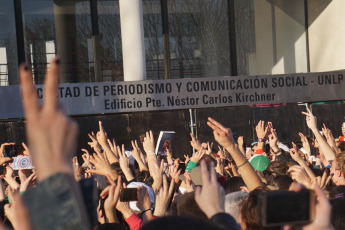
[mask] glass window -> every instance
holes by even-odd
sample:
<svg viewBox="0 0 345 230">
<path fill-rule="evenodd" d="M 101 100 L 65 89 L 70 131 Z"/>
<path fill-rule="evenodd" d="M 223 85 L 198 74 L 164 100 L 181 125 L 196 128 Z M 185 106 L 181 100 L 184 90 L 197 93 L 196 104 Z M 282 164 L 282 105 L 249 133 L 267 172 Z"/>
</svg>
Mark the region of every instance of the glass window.
<svg viewBox="0 0 345 230">
<path fill-rule="evenodd" d="M 95 54 L 99 57 L 94 59 L 100 61 L 99 65 L 101 66 L 99 73 L 102 77 L 101 81 L 123 81 L 123 67 L 122 56 L 121 33 L 120 21 L 119 8 L 119 2 L 112 0 L 102 0 L 97 2 L 99 34 L 100 35 L 95 34 L 90 42 L 90 47 L 93 42 L 98 43 L 99 40 L 99 46 L 96 46 L 97 50 Z"/>
<path fill-rule="evenodd" d="M 31 63 L 34 76 L 35 83 L 42 85 L 47 64 L 57 53 L 61 58 L 61 73 L 60 82 L 86 82 L 93 81 L 94 74 L 90 64 L 89 51 L 93 47 L 90 47 L 88 41 L 91 37 L 90 3 L 86 1 L 79 2 L 62 0 L 49 1 L 45 0 L 22 0 L 22 6 L 24 33 L 25 53 L 27 62 Z"/>
<path fill-rule="evenodd" d="M 229 40 L 228 5 L 228 1 L 222 0 L 168 0 L 170 40 L 171 60 L 171 78 L 178 78 L 207 77 L 226 76 L 231 75 L 230 49 Z"/>
<path fill-rule="evenodd" d="M 12 85 L 13 84 L 18 84 L 18 76 L 17 78 L 18 64 L 16 30 L 13 0 L 2 0 L 0 3 L 0 64 L 0 86 Z"/>
<path fill-rule="evenodd" d="M 147 79 L 164 79 L 164 68 L 163 47 L 162 28 L 161 7 L 160 0 L 143 0 L 143 17 L 144 31 L 145 49 L 146 65 L 146 69 Z"/>
</svg>

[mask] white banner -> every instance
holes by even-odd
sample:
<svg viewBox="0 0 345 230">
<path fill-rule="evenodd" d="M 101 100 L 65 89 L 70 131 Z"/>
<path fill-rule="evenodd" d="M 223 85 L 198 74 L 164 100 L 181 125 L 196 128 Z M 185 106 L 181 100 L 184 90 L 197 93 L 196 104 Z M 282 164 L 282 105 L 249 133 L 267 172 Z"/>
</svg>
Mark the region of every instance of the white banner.
<svg viewBox="0 0 345 230">
<path fill-rule="evenodd" d="M 184 79 L 162 80 L 152 80 L 129 82 L 108 82 L 88 83 L 60 84 L 58 90 L 59 100 L 69 115 L 121 113 L 144 111 L 165 110 L 197 108 L 219 107 L 282 103 L 305 102 L 337 100 L 345 99 L 344 80 L 345 70 L 321 73 L 311 73 L 253 76 L 227 77 Z M 19 86 L 0 87 L 1 102 L 0 107 L 0 119 L 24 117 Z M 37 85 L 37 95 L 43 101 L 43 85 Z"/>
</svg>

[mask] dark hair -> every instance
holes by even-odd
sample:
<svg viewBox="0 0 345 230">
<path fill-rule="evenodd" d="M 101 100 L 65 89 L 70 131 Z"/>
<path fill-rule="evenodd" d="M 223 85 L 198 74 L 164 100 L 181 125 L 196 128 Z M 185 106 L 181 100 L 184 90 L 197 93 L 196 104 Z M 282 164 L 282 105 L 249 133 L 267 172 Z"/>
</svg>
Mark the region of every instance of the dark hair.
<svg viewBox="0 0 345 230">
<path fill-rule="evenodd" d="M 141 182 L 142 182 L 150 186 L 153 184 L 151 183 L 152 184 L 148 184 L 145 182 L 150 179 L 150 175 L 149 171 L 145 170 L 141 171 L 138 169 L 136 170 L 135 171 L 135 177 L 136 181 Z"/>
<path fill-rule="evenodd" d="M 289 188 L 293 181 L 291 177 L 287 175 L 279 175 L 274 178 L 273 179 L 270 184 L 271 186 L 275 186 L 277 187 L 281 190 L 289 190 Z"/>
<path fill-rule="evenodd" d="M 312 172 L 313 172 L 316 177 L 320 176 L 321 178 L 323 175 L 324 170 L 318 169 L 312 167 L 310 168 Z"/>
<path fill-rule="evenodd" d="M 119 176 L 121 176 L 122 181 L 124 182 L 125 181 L 126 183 L 126 178 L 124 174 L 121 169 L 119 162 L 115 162 L 115 163 L 110 164 L 111 168 L 115 171 L 116 171 Z"/>
<path fill-rule="evenodd" d="M 241 186 L 246 186 L 242 178 L 243 177 L 236 176 L 228 179 L 224 182 L 223 187 L 225 191 L 225 194 L 228 194 L 232 192 L 241 191 Z"/>
<path fill-rule="evenodd" d="M 345 185 L 339 185 L 341 186 L 337 186 L 332 189 L 329 194 L 329 197 L 330 199 L 345 198 Z"/>
<path fill-rule="evenodd" d="M 242 223 L 246 226 L 246 229 L 255 230 L 279 230 L 282 228 L 278 227 L 264 227 L 260 225 L 258 217 L 258 194 L 262 192 L 266 192 L 266 190 L 264 189 L 255 189 L 250 193 L 248 198 L 247 199 L 243 201 L 242 206 L 240 210 Z"/>
<path fill-rule="evenodd" d="M 342 199 L 335 199 L 330 201 L 331 205 L 332 205 L 331 216 L 331 222 L 335 229 L 345 229 L 345 214 L 344 210 L 345 204 L 345 198 L 340 198 Z"/>
<path fill-rule="evenodd" d="M 274 175 L 286 175 L 287 173 L 288 168 L 287 163 L 281 160 L 277 160 L 279 161 L 274 161 L 269 163 L 266 169 L 266 171 L 267 171 Z"/>
<path fill-rule="evenodd" d="M 177 204 L 177 212 L 178 216 L 185 216 L 199 218 L 207 219 L 207 217 L 202 211 L 199 207 L 194 198 L 195 193 L 193 192 L 191 192 L 189 193 L 184 194 L 178 199 Z"/>
<path fill-rule="evenodd" d="M 149 222 L 142 227 L 141 230 L 178 230 L 186 229 L 191 230 L 219 230 L 223 229 L 214 224 L 208 220 L 204 219 L 195 218 L 178 216 L 170 216 L 166 217 L 158 218 L 154 220 Z"/>
<path fill-rule="evenodd" d="M 338 146 L 338 147 L 341 151 L 341 152 L 345 151 L 345 142 L 343 141 L 341 141 Z"/>
</svg>

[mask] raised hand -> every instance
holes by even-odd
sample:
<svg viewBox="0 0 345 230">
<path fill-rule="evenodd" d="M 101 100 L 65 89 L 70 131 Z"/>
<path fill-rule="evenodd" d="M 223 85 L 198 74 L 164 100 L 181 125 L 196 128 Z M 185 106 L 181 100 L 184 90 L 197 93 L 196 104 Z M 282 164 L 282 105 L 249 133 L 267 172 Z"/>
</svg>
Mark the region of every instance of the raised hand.
<svg viewBox="0 0 345 230">
<path fill-rule="evenodd" d="M 331 222 L 331 205 L 328 200 L 327 197 L 320 187 L 315 183 L 312 186 L 315 192 L 317 198 L 316 209 L 315 218 L 313 222 L 302 227 L 303 230 L 332 230 L 334 229 Z"/>
<path fill-rule="evenodd" d="M 74 177 L 76 181 L 80 181 L 82 179 L 81 174 L 81 168 L 78 163 L 77 157 L 73 157 L 72 162 L 74 174 Z"/>
<path fill-rule="evenodd" d="M 9 190 L 9 197 L 12 202 L 12 204 L 6 204 L 4 207 L 5 214 L 8 219 L 9 219 L 15 230 L 33 230 L 30 220 L 29 212 L 23 201 L 22 197 L 20 196 L 18 191 L 14 191 Z"/>
<path fill-rule="evenodd" d="M 37 174 L 36 173 L 32 173 L 27 179 L 20 184 L 20 191 L 23 192 L 27 190 L 28 188 L 32 186 L 37 178 Z"/>
<path fill-rule="evenodd" d="M 13 177 L 13 170 L 10 166 L 6 166 L 6 173 L 4 178 L 6 182 L 10 185 L 11 188 L 15 190 L 19 188 L 20 185 L 18 183 Z"/>
<path fill-rule="evenodd" d="M 238 171 L 240 172 L 243 179 L 250 191 L 254 190 L 256 188 L 263 186 L 261 179 L 259 177 L 244 155 L 239 151 L 235 144 L 232 133 L 230 128 L 226 128 L 212 118 L 208 118 L 208 123 L 207 121 L 208 126 L 212 128 L 214 135 L 215 140 L 227 150 L 238 167 Z"/>
<path fill-rule="evenodd" d="M 113 137 L 112 142 L 108 139 L 107 138 L 108 146 L 109 144 L 111 150 L 115 155 L 117 158 L 119 157 L 117 151 L 117 145 L 115 140 Z"/>
<path fill-rule="evenodd" d="M 257 137 L 263 139 L 265 138 L 269 131 L 269 125 L 265 125 L 267 126 L 265 128 L 264 121 L 259 121 L 258 126 L 257 124 L 256 129 Z"/>
<path fill-rule="evenodd" d="M 226 159 L 218 158 L 217 157 L 217 161 L 216 172 L 221 175 L 224 176 L 225 160 Z"/>
<path fill-rule="evenodd" d="M 188 155 L 184 155 L 185 161 L 184 163 L 186 164 L 190 161 L 190 157 Z"/>
<path fill-rule="evenodd" d="M 129 217 L 133 214 L 133 211 L 130 209 L 129 202 L 123 202 L 119 200 L 118 201 L 116 207 L 117 210 L 121 212 L 125 220 L 126 219 Z M 124 182 L 122 186 L 124 188 L 126 188 L 126 184 Z"/>
<path fill-rule="evenodd" d="M 98 143 L 102 146 L 108 145 L 107 139 L 107 135 L 106 132 L 105 132 L 101 121 L 99 121 L 99 130 L 96 135 L 96 136 Z"/>
<path fill-rule="evenodd" d="M 305 108 L 307 108 L 307 112 L 302 112 L 302 114 L 306 115 L 306 118 L 307 126 L 311 129 L 315 136 L 318 143 L 319 143 L 320 147 L 320 149 L 324 155 L 327 161 L 330 162 L 335 159 L 335 153 L 333 150 L 321 135 L 317 127 L 317 120 L 308 107 Z"/>
<path fill-rule="evenodd" d="M 153 178 L 154 179 L 154 183 L 153 183 L 152 187 L 154 191 L 154 192 L 158 191 L 161 186 L 163 181 L 164 167 L 164 160 L 161 160 L 160 166 L 158 168 L 158 165 L 155 165 L 150 168 L 150 174 Z"/>
<path fill-rule="evenodd" d="M 201 165 L 201 169 L 202 187 L 197 187 L 195 191 L 195 200 L 200 208 L 206 215 L 209 218 L 218 213 L 225 212 L 224 210 L 225 193 L 223 188 L 218 184 L 216 173 L 214 169 L 214 164 L 215 163 L 211 162 L 209 171 L 207 168 L 206 164 L 203 160 L 200 165 Z"/>
<path fill-rule="evenodd" d="M 117 222 L 117 219 L 115 213 L 115 209 L 116 205 L 118 202 L 120 193 L 121 183 L 121 177 L 119 176 L 117 181 L 117 185 L 111 185 L 107 187 L 108 195 L 104 203 L 104 209 L 109 222 L 109 223 L 113 223 Z"/>
<path fill-rule="evenodd" d="M 90 162 L 95 166 L 93 167 L 95 168 L 86 170 L 87 173 L 93 173 L 104 176 L 110 175 L 110 176 L 114 182 L 117 179 L 118 175 L 116 172 L 117 171 L 112 170 L 112 169 L 109 163 L 105 157 L 102 154 L 98 153 L 94 153 L 93 156 L 90 156 Z"/>
<path fill-rule="evenodd" d="M 309 155 L 310 153 L 310 145 L 308 139 L 303 135 L 305 134 L 299 133 L 300 138 L 302 143 L 303 149 L 305 149 L 308 153 Z"/>
<path fill-rule="evenodd" d="M 134 176 L 133 176 L 131 171 L 129 167 L 130 163 L 130 159 L 126 156 L 125 151 L 124 145 L 122 145 L 122 152 L 119 146 L 117 146 L 117 151 L 119 155 L 119 163 L 122 170 L 125 176 L 127 181 L 130 181 L 134 179 Z"/>
<path fill-rule="evenodd" d="M 155 154 L 155 145 L 152 131 L 151 130 L 148 132 L 146 132 L 146 137 L 145 135 L 143 145 L 144 151 L 145 151 L 147 155 L 151 155 Z"/>
<path fill-rule="evenodd" d="M 22 145 L 24 149 L 23 154 L 23 155 L 27 156 L 31 156 L 29 149 L 25 143 L 23 142 L 22 141 Z"/>
<path fill-rule="evenodd" d="M 332 178 L 332 174 L 331 176 L 328 169 L 327 169 L 325 170 L 324 171 L 322 177 L 318 176 L 317 178 L 316 176 L 316 181 L 320 188 L 322 189 L 326 189 L 327 185 L 328 185 Z"/>
<path fill-rule="evenodd" d="M 192 139 L 190 142 L 190 143 L 192 147 L 193 148 L 198 151 L 200 150 L 202 146 L 200 142 L 194 135 L 195 134 L 190 133 L 190 135 Z"/>
<path fill-rule="evenodd" d="M 93 149 L 94 149 L 95 152 L 99 152 L 101 151 L 101 147 L 97 140 L 97 139 L 96 135 L 92 132 L 93 133 L 89 134 L 88 135 L 91 140 L 91 142 L 88 142 L 89 146 Z"/>
<path fill-rule="evenodd" d="M 84 149 L 80 149 L 85 153 L 82 155 L 82 157 L 84 161 L 87 165 L 88 168 L 91 168 L 90 155 L 88 151 L 89 150 Z"/>
<path fill-rule="evenodd" d="M 295 160 L 298 164 L 299 163 L 302 161 L 303 161 L 303 160 L 296 145 L 294 145 L 296 144 L 292 142 L 292 144 L 293 148 L 291 149 L 290 150 L 290 155 L 294 161 Z"/>
<path fill-rule="evenodd" d="M 313 132 L 318 130 L 317 127 L 317 119 L 312 113 L 308 107 L 306 107 L 307 111 L 308 112 L 302 112 L 306 117 L 306 121 L 307 125 Z"/>
<path fill-rule="evenodd" d="M 221 159 L 226 159 L 226 157 L 225 148 L 223 147 L 222 149 L 219 145 L 218 147 L 219 151 L 218 150 L 218 155 L 219 155 Z"/>
<path fill-rule="evenodd" d="M 142 160 L 141 155 L 142 153 L 139 147 L 138 148 L 138 144 L 136 140 L 135 141 L 131 141 L 131 144 L 133 149 L 131 153 L 134 159 L 135 159 L 139 166 L 140 171 L 146 170 L 147 172 L 148 168 L 145 162 Z"/>
<path fill-rule="evenodd" d="M 2 165 L 7 162 L 12 160 L 14 158 L 8 157 L 4 157 L 4 152 L 5 146 L 13 145 L 16 143 L 3 143 L 2 145 L 1 143 L 0 150 L 0 165 Z"/>
<path fill-rule="evenodd" d="M 211 118 L 208 118 L 208 122 L 207 123 L 209 127 L 213 129 L 214 136 L 216 141 L 221 145 L 226 148 L 232 148 L 235 144 L 232 133 L 230 128 L 226 128 L 223 126 L 218 122 Z"/>
<path fill-rule="evenodd" d="M 206 153 L 206 151 L 203 147 L 197 152 L 195 152 L 191 158 L 191 162 L 192 161 L 196 163 L 198 163 Z"/>
<path fill-rule="evenodd" d="M 170 186 L 168 186 L 168 184 L 166 176 L 164 174 L 163 179 L 163 186 L 161 186 L 157 194 L 156 193 L 155 205 L 154 216 L 158 216 L 160 217 L 164 216 L 168 208 L 168 206 L 174 190 L 174 181 L 172 180 L 170 184 Z"/>
<path fill-rule="evenodd" d="M 312 182 L 313 182 L 311 178 L 307 175 L 306 171 L 300 166 L 295 165 L 291 167 L 290 167 L 288 171 L 288 173 L 290 173 L 291 178 L 299 183 L 303 184 L 304 185 L 308 188 L 311 188 Z"/>
</svg>

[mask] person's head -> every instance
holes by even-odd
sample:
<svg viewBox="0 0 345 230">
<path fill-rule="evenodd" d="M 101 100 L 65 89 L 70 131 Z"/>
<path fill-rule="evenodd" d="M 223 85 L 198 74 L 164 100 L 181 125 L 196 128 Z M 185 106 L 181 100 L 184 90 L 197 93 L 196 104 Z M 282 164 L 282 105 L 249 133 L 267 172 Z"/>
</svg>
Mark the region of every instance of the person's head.
<svg viewBox="0 0 345 230">
<path fill-rule="evenodd" d="M 339 143 L 337 147 L 338 147 L 342 152 L 345 151 L 345 141 L 339 141 Z"/>
<path fill-rule="evenodd" d="M 239 222 L 240 208 L 242 204 L 243 201 L 249 196 L 248 193 L 241 191 L 236 191 L 238 192 L 233 192 L 226 195 L 225 198 L 225 212 L 233 216 L 236 221 Z"/>
<path fill-rule="evenodd" d="M 345 229 L 345 214 L 344 210 L 345 204 L 345 198 L 340 198 L 342 199 L 335 199 L 330 201 L 331 205 L 332 205 L 331 216 L 331 222 L 335 229 Z"/>
<path fill-rule="evenodd" d="M 341 185 L 345 185 L 345 152 L 339 152 L 341 153 L 337 153 L 335 158 L 333 162 L 332 161 L 331 172 L 332 180 L 334 184 L 338 186 Z"/>
<path fill-rule="evenodd" d="M 275 177 L 274 177 L 271 182 L 271 186 L 279 188 L 279 190 L 289 190 L 290 186 L 293 182 L 292 178 L 290 176 L 286 175 L 279 175 Z"/>
<path fill-rule="evenodd" d="M 243 177 L 236 176 L 234 177 L 230 177 L 232 178 L 227 179 L 223 185 L 224 191 L 225 189 L 225 194 L 228 194 L 234 192 L 241 191 L 241 186 L 246 186 L 242 178 Z"/>
<path fill-rule="evenodd" d="M 145 183 L 146 184 L 149 186 L 152 186 L 153 180 L 153 179 L 150 175 L 149 171 L 145 170 L 141 171 L 138 169 L 136 170 L 135 171 L 135 175 L 136 181 Z"/>
<path fill-rule="evenodd" d="M 287 166 L 286 162 L 280 160 L 276 161 L 270 162 L 266 169 L 268 171 L 274 176 L 281 175 L 287 175 L 288 166 Z"/>
<path fill-rule="evenodd" d="M 270 227 L 272 228 L 263 227 L 260 225 L 258 215 L 258 194 L 262 192 L 266 192 L 266 190 L 262 189 L 256 189 L 250 193 L 247 199 L 243 201 L 240 211 L 239 221 L 241 226 L 241 229 L 246 230 L 279 230 L 282 228 L 278 227 Z"/>
<path fill-rule="evenodd" d="M 189 192 L 191 193 L 182 194 L 184 195 L 180 196 L 177 202 L 177 214 L 178 216 L 182 216 L 198 218 L 207 219 L 207 217 L 202 211 L 199 207 L 194 198 L 195 193 L 193 192 Z"/>
</svg>

